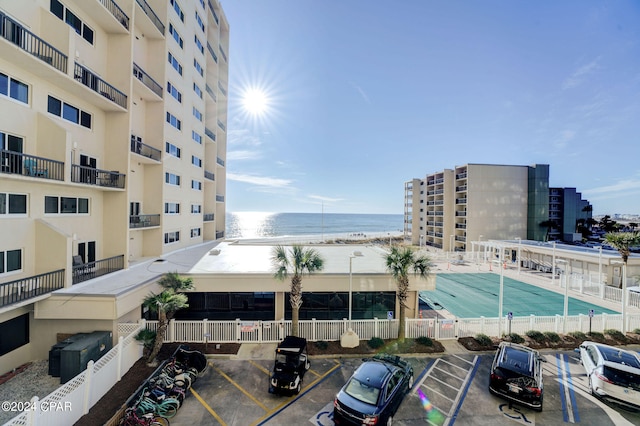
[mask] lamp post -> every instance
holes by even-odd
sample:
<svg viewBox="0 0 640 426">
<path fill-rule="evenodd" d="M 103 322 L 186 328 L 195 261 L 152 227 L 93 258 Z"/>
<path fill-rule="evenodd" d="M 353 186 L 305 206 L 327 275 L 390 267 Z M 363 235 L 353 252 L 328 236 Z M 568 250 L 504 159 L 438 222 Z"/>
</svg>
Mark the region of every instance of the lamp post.
<svg viewBox="0 0 640 426">
<path fill-rule="evenodd" d="M 504 274 L 502 262 L 502 255 L 503 251 L 501 247 L 500 253 L 499 260 L 492 260 L 493 263 L 497 262 L 500 270 L 500 278 L 499 297 L 499 301 L 498 303 L 499 307 L 498 311 L 499 317 L 499 324 L 498 322 L 499 330 L 499 337 L 502 337 L 503 307 L 504 281 Z"/>
<path fill-rule="evenodd" d="M 359 338 L 357 334 L 353 331 L 351 321 L 352 323 L 352 262 L 355 257 L 361 257 L 363 256 L 362 252 L 358 251 L 353 251 L 349 256 L 349 275 L 348 314 L 348 328 L 347 332 L 342 334 L 341 339 L 341 346 L 351 348 L 355 347 L 359 345 Z"/>
<path fill-rule="evenodd" d="M 483 249 L 483 258 L 486 263 L 486 252 L 483 245 L 482 246 L 482 241 L 483 235 L 479 235 L 479 241 L 480 245 Z"/>
<path fill-rule="evenodd" d="M 556 243 L 554 240 L 553 244 L 552 261 L 552 283 L 550 284 L 554 285 L 555 281 L 555 273 L 556 253 Z"/>
<path fill-rule="evenodd" d="M 520 237 L 516 237 L 516 239 L 518 242 L 517 263 L 518 261 L 517 270 L 517 274 L 520 275 L 521 267 L 521 239 Z"/>
<path fill-rule="evenodd" d="M 568 318 L 568 284 L 566 281 L 566 277 L 565 273 L 561 273 L 560 280 L 560 285 L 562 285 L 563 278 L 565 278 L 564 298 L 563 321 L 563 332 L 566 333 L 567 329 L 566 325 Z M 558 264 L 567 264 L 566 260 L 562 259 L 559 259 L 555 262 Z"/>
<path fill-rule="evenodd" d="M 626 280 L 626 264 L 621 261 L 612 261 L 611 264 L 621 265 L 622 270 L 621 277 L 621 284 L 622 294 L 621 298 L 622 306 L 622 328 L 621 330 L 624 335 L 626 332 L 626 301 L 627 297 Z"/>
<path fill-rule="evenodd" d="M 454 234 L 450 235 L 450 238 L 449 251 L 452 252 L 454 251 L 453 242 L 454 235 L 452 235 Z"/>
</svg>

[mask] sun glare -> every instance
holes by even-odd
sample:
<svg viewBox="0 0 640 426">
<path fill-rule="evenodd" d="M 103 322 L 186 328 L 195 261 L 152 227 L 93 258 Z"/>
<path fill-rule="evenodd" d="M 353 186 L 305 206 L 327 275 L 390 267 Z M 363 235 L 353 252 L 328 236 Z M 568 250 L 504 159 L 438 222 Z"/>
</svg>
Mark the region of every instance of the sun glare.
<svg viewBox="0 0 640 426">
<path fill-rule="evenodd" d="M 265 92 L 260 89 L 256 88 L 248 88 L 244 93 L 242 99 L 242 103 L 245 110 L 249 113 L 253 115 L 261 115 L 267 112 L 269 105 L 269 100 Z"/>
</svg>

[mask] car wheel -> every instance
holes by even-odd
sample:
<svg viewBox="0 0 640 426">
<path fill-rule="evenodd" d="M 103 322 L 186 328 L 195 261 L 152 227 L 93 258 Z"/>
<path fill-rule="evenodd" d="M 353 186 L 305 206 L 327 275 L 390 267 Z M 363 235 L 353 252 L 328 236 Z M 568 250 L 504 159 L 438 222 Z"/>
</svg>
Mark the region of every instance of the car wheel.
<svg viewBox="0 0 640 426">
<path fill-rule="evenodd" d="M 410 392 L 414 384 L 414 378 L 412 374 L 409 378 L 408 383 L 408 387 L 407 392 Z"/>
<path fill-rule="evenodd" d="M 598 396 L 595 391 L 594 386 L 593 388 L 592 378 L 593 377 L 589 376 L 589 388 L 591 395 L 595 396 L 596 397 Z"/>
<path fill-rule="evenodd" d="M 386 425 L 389 426 L 391 426 L 393 423 L 393 417 L 391 416 L 390 415 L 387 419 Z"/>
</svg>

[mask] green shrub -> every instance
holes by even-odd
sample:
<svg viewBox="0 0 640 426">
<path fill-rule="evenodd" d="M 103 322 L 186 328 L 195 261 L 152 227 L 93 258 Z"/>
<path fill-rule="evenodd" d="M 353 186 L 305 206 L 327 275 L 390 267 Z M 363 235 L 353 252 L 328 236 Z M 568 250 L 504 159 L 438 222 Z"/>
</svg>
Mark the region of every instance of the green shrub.
<svg viewBox="0 0 640 426">
<path fill-rule="evenodd" d="M 421 336 L 416 339 L 416 342 L 421 345 L 430 347 L 433 346 L 433 342 L 431 338 L 425 336 Z"/>
<path fill-rule="evenodd" d="M 605 340 L 604 334 L 599 332 L 591 332 L 589 335 L 590 338 L 594 340 L 601 340 L 601 341 Z"/>
<path fill-rule="evenodd" d="M 587 340 L 587 336 L 583 333 L 579 331 L 575 331 L 573 332 L 569 332 L 568 335 L 576 339 L 577 340 L 583 340 L 581 341 Z"/>
<path fill-rule="evenodd" d="M 484 334 L 480 333 L 481 334 L 477 334 L 474 338 L 480 345 L 484 346 L 488 346 L 492 345 L 492 339 L 488 336 Z"/>
<path fill-rule="evenodd" d="M 548 332 L 544 332 L 544 336 L 550 341 L 554 343 L 557 343 L 561 341 L 561 340 L 560 336 L 557 334 L 558 333 L 546 331 Z"/>
<path fill-rule="evenodd" d="M 539 331 L 535 330 L 530 330 L 525 333 L 529 338 L 530 338 L 539 343 L 542 343 L 545 339 L 545 335 Z"/>
<path fill-rule="evenodd" d="M 373 349 L 377 349 L 383 346 L 384 346 L 384 340 L 380 338 L 376 337 L 372 337 L 367 343 L 369 347 Z"/>
<path fill-rule="evenodd" d="M 613 329 L 606 329 L 608 330 L 604 330 L 604 333 L 608 335 L 614 339 L 618 341 L 626 342 L 627 338 L 621 331 Z"/>
<path fill-rule="evenodd" d="M 327 349 L 329 345 L 328 342 L 324 341 L 317 341 L 316 343 L 315 341 L 315 345 L 318 349 L 322 350 L 326 350 Z"/>
<path fill-rule="evenodd" d="M 509 334 L 510 341 L 517 344 L 523 343 L 525 341 L 523 337 L 516 333 L 513 333 Z"/>
<path fill-rule="evenodd" d="M 632 333 L 636 334 L 640 334 L 640 328 L 637 328 L 633 330 Z"/>
</svg>

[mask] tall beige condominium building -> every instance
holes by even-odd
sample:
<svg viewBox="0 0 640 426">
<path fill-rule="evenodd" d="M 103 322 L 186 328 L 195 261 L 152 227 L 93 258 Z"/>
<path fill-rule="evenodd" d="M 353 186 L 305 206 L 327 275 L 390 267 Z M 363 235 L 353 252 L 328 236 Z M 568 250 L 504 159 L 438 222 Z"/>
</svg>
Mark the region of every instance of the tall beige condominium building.
<svg viewBox="0 0 640 426">
<path fill-rule="evenodd" d="M 424 179 L 413 179 L 405 184 L 405 236 L 415 245 L 428 246 L 449 251 L 466 251 L 472 249 L 472 241 L 495 239 L 529 239 L 540 240 L 545 233 L 539 224 L 548 219 L 549 186 L 548 181 L 548 165 L 521 166 L 509 165 L 469 164 L 427 175 Z"/>
<path fill-rule="evenodd" d="M 226 139 L 227 111 L 229 26 L 218 0 L 0 0 L 0 327 L 25 327 L 24 321 L 12 324 L 29 307 L 30 299 L 93 277 L 129 267 L 129 263 L 225 236 Z M 18 344 L 23 335 L 16 335 L 11 344 L 0 343 L 0 358 Z"/>
</svg>

